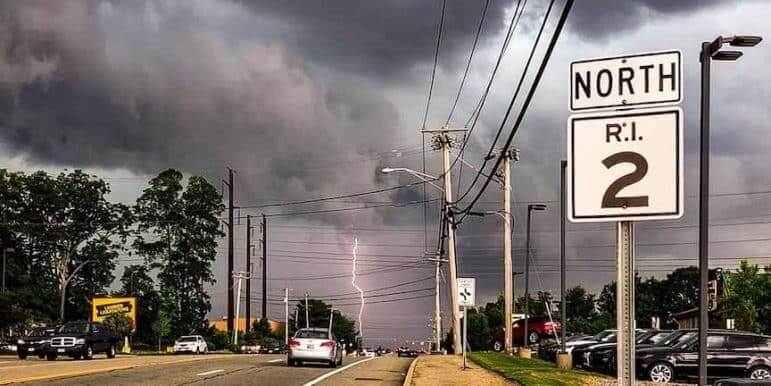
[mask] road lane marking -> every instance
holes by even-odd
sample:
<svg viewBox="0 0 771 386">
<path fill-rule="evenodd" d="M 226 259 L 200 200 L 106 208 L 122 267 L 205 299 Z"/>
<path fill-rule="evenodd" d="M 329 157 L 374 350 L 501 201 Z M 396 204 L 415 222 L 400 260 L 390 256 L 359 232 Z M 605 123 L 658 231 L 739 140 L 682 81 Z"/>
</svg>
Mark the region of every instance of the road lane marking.
<svg viewBox="0 0 771 386">
<path fill-rule="evenodd" d="M 218 370 L 213 370 L 197 374 L 195 375 L 200 376 L 205 376 L 214 374 L 226 371 L 223 369 L 216 369 Z"/>
<path fill-rule="evenodd" d="M 302 385 L 303 386 L 313 386 L 326 379 L 351 367 L 367 362 L 376 358 L 377 357 L 372 357 L 365 359 L 354 362 L 338 369 L 324 374 L 321 376 Z"/>
<path fill-rule="evenodd" d="M 285 360 L 282 358 L 277 359 L 269 360 L 268 363 L 284 362 L 283 361 Z"/>
</svg>

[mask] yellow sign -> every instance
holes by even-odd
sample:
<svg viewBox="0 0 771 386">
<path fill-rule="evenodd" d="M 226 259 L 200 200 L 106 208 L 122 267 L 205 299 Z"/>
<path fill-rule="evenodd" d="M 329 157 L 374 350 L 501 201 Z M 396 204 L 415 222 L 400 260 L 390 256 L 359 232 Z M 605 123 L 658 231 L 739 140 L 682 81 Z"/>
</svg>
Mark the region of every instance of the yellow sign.
<svg viewBox="0 0 771 386">
<path fill-rule="evenodd" d="M 132 320 L 133 329 L 136 330 L 137 318 L 137 313 L 136 309 L 137 299 L 134 297 L 106 297 L 102 298 L 92 298 L 92 321 L 97 322 L 103 322 L 108 316 L 116 314 L 121 314 L 126 316 Z"/>
</svg>

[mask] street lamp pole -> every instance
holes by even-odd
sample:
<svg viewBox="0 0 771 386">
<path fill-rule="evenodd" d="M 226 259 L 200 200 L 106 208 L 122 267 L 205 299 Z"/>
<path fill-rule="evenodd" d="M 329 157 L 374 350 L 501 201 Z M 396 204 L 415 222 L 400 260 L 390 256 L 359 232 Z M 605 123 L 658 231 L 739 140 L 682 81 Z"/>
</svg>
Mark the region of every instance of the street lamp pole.
<svg viewBox="0 0 771 386">
<path fill-rule="evenodd" d="M 524 292 L 525 300 L 525 316 L 523 333 L 524 337 L 523 347 L 529 347 L 529 343 L 528 320 L 530 316 L 529 313 L 529 264 L 531 255 L 530 251 L 531 249 L 530 245 L 531 233 L 531 212 L 534 210 L 542 211 L 546 209 L 546 204 L 529 204 L 527 208 L 526 240 L 525 263 L 525 288 Z"/>
<path fill-rule="evenodd" d="M 720 36 L 711 42 L 703 42 L 700 51 L 701 73 L 700 142 L 699 240 L 699 336 L 699 366 L 698 371 L 699 385 L 707 385 L 707 334 L 709 326 L 708 284 L 709 258 L 709 182 L 710 124 L 710 68 L 712 60 L 725 61 L 735 61 L 743 55 L 742 51 L 720 51 L 724 43 L 736 47 L 752 47 L 763 41 L 761 36 L 736 36 L 724 38 Z"/>
</svg>

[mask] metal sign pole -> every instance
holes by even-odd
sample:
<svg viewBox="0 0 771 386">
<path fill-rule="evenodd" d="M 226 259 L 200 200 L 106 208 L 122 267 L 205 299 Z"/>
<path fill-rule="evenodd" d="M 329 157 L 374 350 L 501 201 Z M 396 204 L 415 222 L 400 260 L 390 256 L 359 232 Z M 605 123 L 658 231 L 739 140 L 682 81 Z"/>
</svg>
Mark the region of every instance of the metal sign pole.
<svg viewBox="0 0 771 386">
<path fill-rule="evenodd" d="M 468 323 L 467 314 L 467 309 L 469 308 L 464 306 L 463 311 L 463 341 L 462 345 L 463 363 L 463 368 L 465 371 L 466 367 L 466 360 L 467 332 Z"/>
<path fill-rule="evenodd" d="M 618 371 L 616 383 L 620 386 L 635 386 L 635 330 L 634 325 L 635 315 L 634 302 L 635 296 L 634 292 L 635 286 L 634 255 L 634 233 L 633 221 L 619 221 L 617 225 L 617 287 L 616 291 L 617 303 L 617 367 Z"/>
</svg>

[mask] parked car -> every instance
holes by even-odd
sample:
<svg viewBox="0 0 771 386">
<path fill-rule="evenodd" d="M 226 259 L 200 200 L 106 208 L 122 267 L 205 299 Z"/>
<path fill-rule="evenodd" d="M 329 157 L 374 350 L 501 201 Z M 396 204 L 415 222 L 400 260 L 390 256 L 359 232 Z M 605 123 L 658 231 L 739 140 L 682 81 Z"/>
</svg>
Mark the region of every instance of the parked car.
<svg viewBox="0 0 771 386">
<path fill-rule="evenodd" d="M 192 335 L 188 336 L 182 336 L 176 340 L 173 347 L 173 351 L 175 354 L 180 353 L 185 353 L 204 354 L 208 352 L 208 346 L 205 340 L 202 336 L 198 335 Z"/>
<path fill-rule="evenodd" d="M 72 322 L 61 326 L 57 332 L 51 337 L 51 341 L 46 350 L 46 359 L 52 361 L 61 355 L 65 355 L 75 359 L 83 358 L 88 360 L 92 359 L 94 354 L 101 353 L 105 353 L 108 359 L 116 357 L 116 348 L 120 338 L 108 328 L 97 322 Z"/>
<path fill-rule="evenodd" d="M 326 363 L 331 367 L 335 367 L 342 364 L 343 360 L 342 353 L 343 349 L 334 335 L 324 328 L 304 328 L 299 330 L 295 333 L 294 337 L 289 340 L 289 349 L 287 361 L 289 366 L 296 366 L 306 362 L 322 362 Z"/>
<path fill-rule="evenodd" d="M 418 354 L 416 350 L 412 349 L 409 348 L 405 346 L 402 346 L 397 349 L 397 356 L 400 357 L 417 357 Z"/>
<path fill-rule="evenodd" d="M 771 337 L 758 334 L 728 330 L 709 330 L 707 340 L 707 365 L 710 371 L 710 378 L 723 378 L 742 377 L 754 379 L 771 379 Z M 671 346 L 654 346 L 637 350 L 636 364 L 639 375 L 654 382 L 668 383 L 677 378 L 687 378 L 696 377 L 698 370 L 698 336 L 694 334 L 687 341 Z"/>
<path fill-rule="evenodd" d="M 259 351 L 260 354 L 281 354 L 283 353 L 282 346 L 280 343 L 276 342 L 272 343 L 263 344 Z"/>
<path fill-rule="evenodd" d="M 555 334 L 560 336 L 562 329 L 561 322 L 556 320 L 552 321 L 547 317 L 532 317 L 528 319 L 528 343 L 535 344 L 539 342 L 543 339 L 553 338 Z M 525 336 L 524 327 L 524 319 L 520 319 L 513 323 L 512 333 L 513 343 L 519 343 L 523 341 Z M 502 351 L 504 347 L 505 333 L 503 329 L 499 329 L 493 337 L 491 344 L 495 351 Z"/>
<path fill-rule="evenodd" d="M 574 348 L 578 345 L 597 343 L 600 338 L 605 331 L 602 332 L 594 336 L 582 334 L 578 334 L 566 337 L 566 341 L 565 344 L 567 353 L 571 353 Z M 543 344 L 539 346 L 537 354 L 540 359 L 551 361 L 555 361 L 557 353 L 561 350 L 561 344 L 556 341 L 550 344 Z M 610 331 L 612 330 L 605 330 Z"/>
<path fill-rule="evenodd" d="M 44 358 L 51 338 L 56 332 L 56 328 L 38 327 L 32 329 L 28 335 L 18 338 L 17 342 L 17 355 L 19 359 L 24 360 L 30 355 L 38 355 L 39 358 Z"/>
<path fill-rule="evenodd" d="M 598 344 L 587 347 L 583 355 L 586 360 L 584 368 L 615 374 L 616 370 L 616 361 L 617 343 L 612 343 Z M 671 330 L 638 330 L 636 334 L 635 347 L 647 347 L 654 346 L 660 343 L 674 332 Z"/>
</svg>

